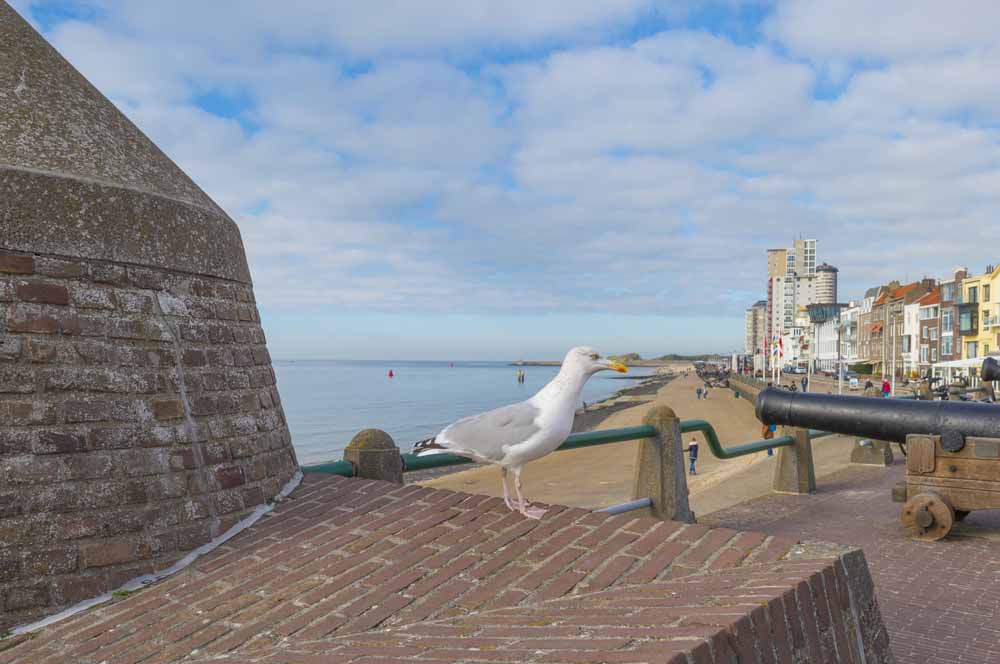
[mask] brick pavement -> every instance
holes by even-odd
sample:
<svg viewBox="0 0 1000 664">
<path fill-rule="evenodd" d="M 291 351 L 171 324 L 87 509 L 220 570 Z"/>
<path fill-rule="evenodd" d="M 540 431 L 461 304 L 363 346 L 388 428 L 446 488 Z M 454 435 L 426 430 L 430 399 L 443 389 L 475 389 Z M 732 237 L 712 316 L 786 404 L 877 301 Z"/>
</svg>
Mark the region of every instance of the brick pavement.
<svg viewBox="0 0 1000 664">
<path fill-rule="evenodd" d="M 817 493 L 809 496 L 771 495 L 720 511 L 699 519 L 704 524 L 759 531 L 772 535 L 829 541 L 862 548 L 873 576 L 882 613 L 889 630 L 893 651 L 900 663 L 931 664 L 965 663 L 984 664 L 1000 663 L 1000 510 L 974 512 L 943 541 L 928 543 L 911 540 L 899 522 L 900 504 L 890 501 L 891 486 L 905 477 L 905 464 L 898 459 L 890 469 L 853 467 L 820 480 Z"/>
<path fill-rule="evenodd" d="M 118 599 L 40 631 L 34 638 L 0 642 L 0 664 L 224 662 L 527 661 L 736 661 L 736 652 L 770 653 L 763 661 L 807 661 L 816 653 L 828 661 L 856 661 L 857 629 L 862 631 L 869 662 L 891 660 L 874 656 L 888 647 L 862 555 L 858 551 L 802 549 L 794 538 L 556 507 L 539 523 L 509 512 L 498 499 L 382 482 L 310 476 L 293 496 L 262 521 L 179 574 L 125 598 Z"/>
</svg>

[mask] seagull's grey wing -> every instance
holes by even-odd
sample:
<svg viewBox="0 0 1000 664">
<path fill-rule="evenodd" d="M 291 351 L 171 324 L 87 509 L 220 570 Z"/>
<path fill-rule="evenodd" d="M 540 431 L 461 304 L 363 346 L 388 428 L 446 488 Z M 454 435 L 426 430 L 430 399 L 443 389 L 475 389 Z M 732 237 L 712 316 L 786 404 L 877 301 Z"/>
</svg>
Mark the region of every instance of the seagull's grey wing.
<svg viewBox="0 0 1000 664">
<path fill-rule="evenodd" d="M 529 402 L 522 402 L 459 420 L 445 428 L 436 438 L 436 442 L 454 452 L 486 461 L 500 461 L 505 455 L 506 447 L 524 442 L 539 432 L 541 428 L 535 423 L 540 410 Z"/>
</svg>

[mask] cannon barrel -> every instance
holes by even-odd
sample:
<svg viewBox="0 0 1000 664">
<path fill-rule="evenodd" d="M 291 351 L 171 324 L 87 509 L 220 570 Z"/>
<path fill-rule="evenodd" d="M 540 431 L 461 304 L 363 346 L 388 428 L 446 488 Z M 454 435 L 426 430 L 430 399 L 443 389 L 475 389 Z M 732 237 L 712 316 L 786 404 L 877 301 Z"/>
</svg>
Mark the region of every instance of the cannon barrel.
<svg viewBox="0 0 1000 664">
<path fill-rule="evenodd" d="M 908 434 L 940 435 L 960 450 L 966 436 L 1000 438 L 1000 406 L 981 403 L 945 401 L 916 401 L 789 392 L 771 387 L 761 391 L 756 402 L 756 416 L 762 423 L 823 430 L 836 433 L 904 443 Z"/>
<path fill-rule="evenodd" d="M 989 358 L 984 359 L 981 370 L 981 378 L 985 381 L 996 381 L 1000 380 L 1000 362 L 990 356 Z"/>
</svg>

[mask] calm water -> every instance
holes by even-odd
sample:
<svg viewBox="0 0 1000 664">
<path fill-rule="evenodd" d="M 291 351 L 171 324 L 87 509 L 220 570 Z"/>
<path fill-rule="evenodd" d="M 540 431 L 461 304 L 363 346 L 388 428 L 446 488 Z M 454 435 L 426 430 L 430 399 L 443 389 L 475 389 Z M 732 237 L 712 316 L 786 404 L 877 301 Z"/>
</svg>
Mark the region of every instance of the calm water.
<svg viewBox="0 0 1000 664">
<path fill-rule="evenodd" d="M 343 449 L 356 432 L 366 428 L 379 428 L 387 431 L 405 452 L 416 441 L 431 437 L 448 424 L 463 417 L 528 398 L 556 375 L 558 367 L 524 367 L 527 382 L 519 385 L 515 379 L 516 368 L 503 362 L 441 362 L 388 361 L 275 361 L 274 365 L 284 408 L 300 464 L 341 459 Z M 634 381 L 611 378 L 613 372 L 602 372 L 589 379 L 581 398 L 590 403 L 632 385 Z M 651 375 L 655 369 L 635 368 L 628 375 Z M 395 378 L 386 377 L 391 368 Z"/>
</svg>

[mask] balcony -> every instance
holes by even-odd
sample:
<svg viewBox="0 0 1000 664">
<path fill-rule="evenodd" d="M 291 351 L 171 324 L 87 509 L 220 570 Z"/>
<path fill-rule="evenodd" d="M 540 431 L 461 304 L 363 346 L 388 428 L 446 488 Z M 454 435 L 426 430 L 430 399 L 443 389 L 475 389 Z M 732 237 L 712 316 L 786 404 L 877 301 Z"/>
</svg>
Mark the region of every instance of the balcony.
<svg viewBox="0 0 1000 664">
<path fill-rule="evenodd" d="M 979 332 L 979 318 L 978 303 L 964 303 L 959 306 L 959 331 L 962 336 L 977 336 Z"/>
</svg>

